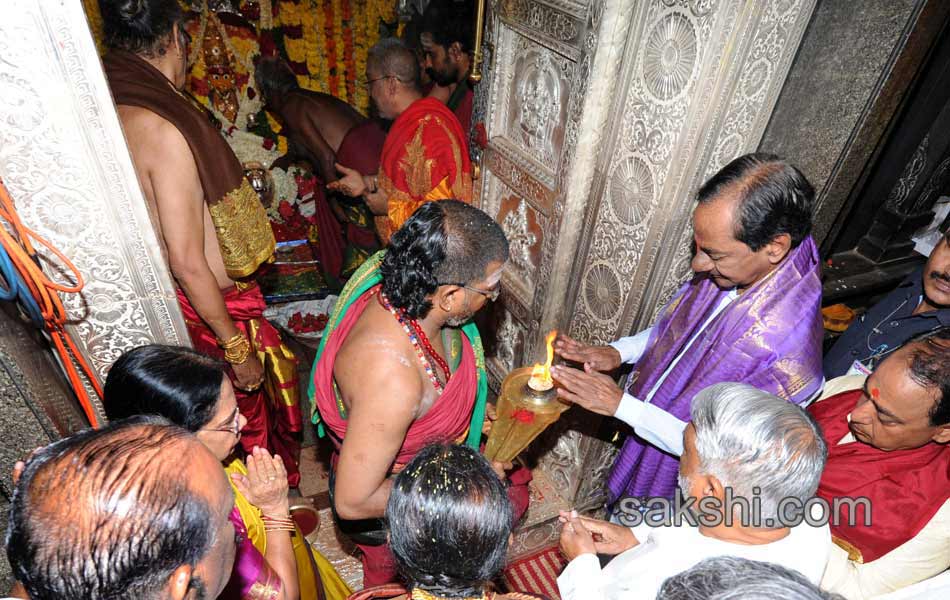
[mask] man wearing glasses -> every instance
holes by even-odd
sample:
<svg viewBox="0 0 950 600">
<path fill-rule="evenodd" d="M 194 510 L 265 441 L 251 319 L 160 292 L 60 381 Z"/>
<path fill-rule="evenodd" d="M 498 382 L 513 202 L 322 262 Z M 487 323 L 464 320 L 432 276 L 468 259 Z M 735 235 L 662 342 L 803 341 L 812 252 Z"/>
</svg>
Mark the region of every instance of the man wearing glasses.
<svg viewBox="0 0 950 600">
<path fill-rule="evenodd" d="M 483 350 L 472 316 L 498 294 L 502 269 L 509 256 L 508 243 L 501 228 L 486 213 L 457 200 L 424 203 L 393 236 L 389 248 L 365 262 L 342 291 L 317 353 L 310 392 L 315 407 L 314 420 L 336 445 L 330 482 L 331 502 L 342 530 L 359 545 L 363 553 L 364 587 L 395 581 L 396 570 L 387 546 L 385 528 L 379 519 L 384 515 L 391 488 L 391 476 L 401 470 L 423 446 L 434 441 L 457 442 L 479 449 L 487 392 Z M 510 489 L 515 515 L 527 507 L 526 485 L 515 486 Z M 503 476 L 502 464 L 495 468 Z"/>
<path fill-rule="evenodd" d="M 372 100 L 381 118 L 394 120 L 384 143 L 378 173 L 365 173 L 337 164 L 341 178 L 327 187 L 354 197 L 364 197 L 370 210 L 376 215 L 377 231 L 382 242 L 387 243 L 390 237 L 422 203 L 452 198 L 470 203 L 472 198 L 471 168 L 465 134 L 455 114 L 436 98 L 422 97 L 418 59 L 399 39 L 387 38 L 377 43 L 368 53 L 365 82 Z"/>
</svg>

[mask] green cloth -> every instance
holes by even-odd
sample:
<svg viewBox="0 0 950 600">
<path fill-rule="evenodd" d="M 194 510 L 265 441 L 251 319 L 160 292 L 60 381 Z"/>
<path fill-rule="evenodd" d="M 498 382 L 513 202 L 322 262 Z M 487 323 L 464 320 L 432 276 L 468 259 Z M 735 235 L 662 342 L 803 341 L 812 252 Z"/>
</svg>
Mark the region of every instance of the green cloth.
<svg viewBox="0 0 950 600">
<path fill-rule="evenodd" d="M 381 250 L 365 261 L 352 276 L 344 287 L 332 311 L 320 342 L 311 371 L 308 395 L 311 401 L 312 411 L 311 420 L 317 427 L 319 437 L 324 437 L 326 432 L 320 417 L 315 398 L 314 376 L 316 366 L 322 356 L 326 343 L 339 324 L 353 302 L 382 280 L 379 268 L 386 251 Z M 478 382 L 474 407 L 465 444 L 477 451 L 479 449 L 488 393 L 488 381 L 482 342 L 476 325 L 471 321 L 461 327 L 461 331 L 468 339 L 472 346 L 475 356 Z"/>
</svg>

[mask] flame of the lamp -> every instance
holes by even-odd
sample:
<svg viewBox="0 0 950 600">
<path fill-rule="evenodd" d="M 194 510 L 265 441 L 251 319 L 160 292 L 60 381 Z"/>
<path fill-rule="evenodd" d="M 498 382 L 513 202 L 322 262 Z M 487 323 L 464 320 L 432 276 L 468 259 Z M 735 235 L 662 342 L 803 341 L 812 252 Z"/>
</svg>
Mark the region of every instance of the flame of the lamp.
<svg viewBox="0 0 950 600">
<path fill-rule="evenodd" d="M 546 337 L 547 355 L 547 360 L 545 364 L 535 364 L 532 369 L 531 377 L 528 384 L 533 389 L 541 391 L 550 389 L 553 385 L 550 369 L 554 356 L 553 343 L 557 333 L 556 330 L 552 330 Z"/>
</svg>

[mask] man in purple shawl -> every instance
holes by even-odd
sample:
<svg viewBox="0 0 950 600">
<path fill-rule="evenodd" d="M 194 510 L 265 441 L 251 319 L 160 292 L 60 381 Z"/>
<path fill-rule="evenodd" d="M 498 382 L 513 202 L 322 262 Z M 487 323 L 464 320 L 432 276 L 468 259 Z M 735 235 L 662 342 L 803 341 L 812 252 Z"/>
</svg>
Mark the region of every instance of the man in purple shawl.
<svg viewBox="0 0 950 600">
<path fill-rule="evenodd" d="M 684 284 L 649 329 L 606 346 L 589 346 L 561 335 L 554 350 L 565 359 L 583 363 L 583 371 L 562 366 L 551 369 L 561 397 L 599 414 L 617 417 L 635 429 L 628 437 L 608 479 L 610 504 L 623 497 L 672 497 L 677 485 L 678 459 L 693 397 L 704 388 L 722 382 L 742 382 L 803 406 L 817 395 L 823 386 L 821 355 L 822 325 L 820 314 L 821 287 L 817 249 L 810 235 L 814 190 L 800 171 L 773 155 L 758 153 L 736 158 L 701 187 L 693 217 L 695 237 L 692 279 Z M 624 363 L 634 364 L 625 394 L 607 374 Z"/>
</svg>

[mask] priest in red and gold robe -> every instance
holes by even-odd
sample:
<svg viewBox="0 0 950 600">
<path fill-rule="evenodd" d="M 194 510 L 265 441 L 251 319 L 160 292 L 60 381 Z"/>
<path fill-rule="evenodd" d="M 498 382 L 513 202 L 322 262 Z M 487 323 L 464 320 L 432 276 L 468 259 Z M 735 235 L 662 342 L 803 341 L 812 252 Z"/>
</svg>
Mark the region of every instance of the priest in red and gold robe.
<svg viewBox="0 0 950 600">
<path fill-rule="evenodd" d="M 950 328 L 943 328 L 910 341 L 881 362 L 870 376 L 845 376 L 828 382 L 824 398 L 809 408 L 827 439 L 829 454 L 817 494 L 839 513 L 830 526 L 835 545 L 820 586 L 850 598 L 869 598 L 911 585 L 945 571 L 950 565 L 950 381 Z M 836 499 L 859 499 L 852 504 Z"/>
<path fill-rule="evenodd" d="M 414 54 L 397 39 L 383 39 L 371 49 L 367 60 L 366 81 L 370 95 L 381 117 L 394 120 L 384 143 L 378 173 L 366 174 L 337 164 L 342 179 L 328 186 L 352 196 L 363 196 L 376 218 L 377 230 L 382 241 L 387 244 L 390 237 L 422 203 L 436 200 L 455 199 L 470 203 L 472 199 L 472 175 L 465 134 L 455 114 L 435 98 L 423 98 L 419 84 L 419 64 Z"/>
</svg>

